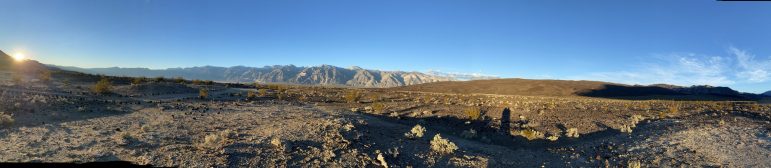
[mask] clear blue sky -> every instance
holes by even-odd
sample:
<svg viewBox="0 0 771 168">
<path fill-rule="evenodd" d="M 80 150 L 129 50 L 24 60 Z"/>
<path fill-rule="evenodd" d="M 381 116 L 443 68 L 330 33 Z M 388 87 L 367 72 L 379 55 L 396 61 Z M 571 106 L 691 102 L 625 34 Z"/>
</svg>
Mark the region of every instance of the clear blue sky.
<svg viewBox="0 0 771 168">
<path fill-rule="evenodd" d="M 273 0 L 269 1 L 127 0 L 0 0 L 0 48 L 8 53 L 22 52 L 44 63 L 85 67 L 137 67 L 162 68 L 210 65 L 219 66 L 258 66 L 278 64 L 311 65 L 329 64 L 345 67 L 355 65 L 372 69 L 418 71 L 438 70 L 445 72 L 477 73 L 508 77 L 600 80 L 628 83 L 671 83 L 684 85 L 703 84 L 730 86 L 745 92 L 759 92 L 771 89 L 771 3 L 755 2 L 718 2 L 710 0 L 604 1 L 424 0 L 389 1 L 357 0 Z"/>
</svg>

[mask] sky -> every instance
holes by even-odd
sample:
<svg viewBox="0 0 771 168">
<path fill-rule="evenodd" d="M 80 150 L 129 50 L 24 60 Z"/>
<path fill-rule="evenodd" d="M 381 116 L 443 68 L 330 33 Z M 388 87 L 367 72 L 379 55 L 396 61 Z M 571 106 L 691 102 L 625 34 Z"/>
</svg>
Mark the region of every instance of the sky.
<svg viewBox="0 0 771 168">
<path fill-rule="evenodd" d="M 245 1 L 225 0 L 0 0 L 0 49 L 10 54 L 18 52 L 47 64 L 86 67 L 145 67 L 154 69 L 211 65 L 216 66 L 257 66 L 290 64 L 304 66 L 327 64 L 344 67 L 357 66 L 369 69 L 442 72 L 487 75 L 509 78 L 596 80 L 632 84 L 667 83 L 681 85 L 703 85 L 728 86 L 740 91 L 757 93 L 771 90 L 771 3 L 757 2 L 721 2 L 709 0 L 595 1 L 439 0 L 392 0 L 386 1 L 364 0 L 251 0 Z"/>
</svg>

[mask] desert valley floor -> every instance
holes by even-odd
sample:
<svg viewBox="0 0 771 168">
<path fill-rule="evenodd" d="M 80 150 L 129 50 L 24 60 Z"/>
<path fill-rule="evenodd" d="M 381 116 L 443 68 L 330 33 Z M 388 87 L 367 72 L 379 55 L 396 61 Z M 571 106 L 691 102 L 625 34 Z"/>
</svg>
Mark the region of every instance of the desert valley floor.
<svg viewBox="0 0 771 168">
<path fill-rule="evenodd" d="M 437 93 L 391 89 L 368 89 L 302 86 L 206 83 L 157 79 L 132 84 L 113 77 L 112 93 L 96 94 L 90 90 L 97 79 L 70 78 L 55 76 L 53 82 L 31 82 L 15 84 L 6 78 L 0 90 L 0 124 L 0 162 L 77 162 L 128 161 L 138 165 L 185 167 L 771 167 L 771 106 L 743 101 L 692 101 L 632 100 L 567 96 L 532 96 Z"/>
</svg>

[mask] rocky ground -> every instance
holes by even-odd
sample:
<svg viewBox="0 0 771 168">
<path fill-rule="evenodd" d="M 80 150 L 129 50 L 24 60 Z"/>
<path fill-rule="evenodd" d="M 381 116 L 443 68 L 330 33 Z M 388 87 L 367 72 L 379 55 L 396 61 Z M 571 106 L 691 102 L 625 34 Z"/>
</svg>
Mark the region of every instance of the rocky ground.
<svg viewBox="0 0 771 168">
<path fill-rule="evenodd" d="M 30 81 L 24 84 L 15 84 L 6 80 L 0 88 L 0 112 L 14 121 L 0 118 L 0 162 L 74 162 L 127 161 L 140 165 L 188 167 L 541 167 L 752 167 L 771 167 L 771 111 L 769 106 L 747 102 L 662 101 L 658 100 L 639 101 L 575 97 L 463 95 L 394 91 L 385 89 L 358 89 L 270 85 L 266 86 L 177 83 L 147 81 L 142 84 L 114 84 L 113 93 L 98 95 L 89 91 L 94 83 L 58 80 L 48 83 Z M 200 89 L 208 90 L 207 98 L 199 98 Z M 417 129 L 417 124 L 426 130 Z"/>
</svg>

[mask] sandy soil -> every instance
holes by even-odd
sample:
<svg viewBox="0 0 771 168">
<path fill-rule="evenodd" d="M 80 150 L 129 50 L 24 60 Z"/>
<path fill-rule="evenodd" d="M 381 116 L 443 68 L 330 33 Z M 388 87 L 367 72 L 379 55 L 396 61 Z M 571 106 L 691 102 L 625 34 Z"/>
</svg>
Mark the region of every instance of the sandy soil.
<svg viewBox="0 0 771 168">
<path fill-rule="evenodd" d="M 573 97 L 508 96 L 490 95 L 462 95 L 314 87 L 262 88 L 269 90 L 267 95 L 246 98 L 248 91 L 259 92 L 253 87 L 239 88 L 216 86 L 164 84 L 160 86 L 142 86 L 120 85 L 116 94 L 96 95 L 89 93 L 87 85 L 66 85 L 56 82 L 52 84 L 31 84 L 19 87 L 10 84 L 0 87 L 0 111 L 13 117 L 14 123 L 0 129 L 0 162 L 66 162 L 125 161 L 143 165 L 189 167 L 534 167 L 625 167 L 638 162 L 644 167 L 689 167 L 696 166 L 719 167 L 771 167 L 771 111 L 768 105 L 757 105 L 747 102 L 676 102 L 677 112 L 670 112 L 671 101 L 636 101 Z M 448 155 L 431 148 L 432 140 L 438 133 L 459 148 Z M 409 138 L 404 135 L 418 124 L 426 128 L 425 136 L 418 138 Z M 480 120 L 469 120 L 464 110 L 472 107 L 482 111 Z M 208 99 L 199 99 L 196 90 L 202 88 L 211 89 Z M 543 135 L 530 140 L 524 137 L 523 131 L 535 131 Z M 566 136 L 568 128 L 575 128 L 581 136 L 572 139 Z M 140 89 L 131 87 L 154 88 L 181 87 L 172 91 L 158 93 L 157 89 Z M 346 100 L 353 90 L 362 97 L 355 101 Z M 559 136 L 556 141 L 546 140 L 548 136 Z M 632 133 L 620 131 L 629 126 Z"/>
</svg>

